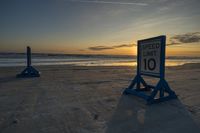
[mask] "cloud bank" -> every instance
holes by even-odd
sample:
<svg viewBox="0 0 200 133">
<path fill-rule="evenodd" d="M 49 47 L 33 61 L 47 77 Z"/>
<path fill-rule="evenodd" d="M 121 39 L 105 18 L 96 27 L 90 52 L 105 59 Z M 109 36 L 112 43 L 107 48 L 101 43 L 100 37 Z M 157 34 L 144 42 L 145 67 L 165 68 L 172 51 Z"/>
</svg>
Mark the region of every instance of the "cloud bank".
<svg viewBox="0 0 200 133">
<path fill-rule="evenodd" d="M 200 42 L 200 32 L 193 32 L 189 33 L 181 34 L 173 36 L 169 39 L 170 43 L 169 42 L 168 46 L 171 45 L 177 45 L 189 43 L 196 43 Z"/>
<path fill-rule="evenodd" d="M 166 45 L 169 46 L 180 45 L 190 43 L 196 43 L 200 42 L 200 32 L 190 32 L 192 33 L 187 33 L 183 34 L 175 35 L 169 38 L 169 43 Z M 114 49 L 118 48 L 131 47 L 137 46 L 137 44 L 119 44 L 121 45 L 108 46 L 100 45 L 87 48 L 90 50 L 96 51 L 100 51 Z"/>
<path fill-rule="evenodd" d="M 96 46 L 87 48 L 90 50 L 97 51 L 107 50 L 119 48 L 130 47 L 136 46 L 136 44 L 119 44 L 121 45 L 107 46 Z"/>
</svg>

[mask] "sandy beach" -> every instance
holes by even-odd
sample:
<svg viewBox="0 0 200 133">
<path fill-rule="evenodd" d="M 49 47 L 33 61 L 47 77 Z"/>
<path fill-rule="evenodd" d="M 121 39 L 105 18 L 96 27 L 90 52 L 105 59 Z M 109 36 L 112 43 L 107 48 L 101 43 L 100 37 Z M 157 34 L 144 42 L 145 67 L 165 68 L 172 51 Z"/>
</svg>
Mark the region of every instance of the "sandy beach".
<svg viewBox="0 0 200 133">
<path fill-rule="evenodd" d="M 41 73 L 41 77 L 37 78 L 16 78 L 15 76 L 22 71 L 25 67 L 4 67 L 0 68 L 0 133 L 105 133 L 114 133 L 118 132 L 125 133 L 131 133 L 135 132 L 146 133 L 174 133 L 179 132 L 183 133 L 192 132 L 198 132 L 200 125 L 200 64 L 186 64 L 182 66 L 172 67 L 166 67 L 166 79 L 171 87 L 176 93 L 178 95 L 178 99 L 152 105 L 146 105 L 144 99 L 129 95 L 122 95 L 123 90 L 129 85 L 136 73 L 136 67 L 87 67 L 63 65 L 59 66 L 40 66 L 36 67 Z"/>
</svg>

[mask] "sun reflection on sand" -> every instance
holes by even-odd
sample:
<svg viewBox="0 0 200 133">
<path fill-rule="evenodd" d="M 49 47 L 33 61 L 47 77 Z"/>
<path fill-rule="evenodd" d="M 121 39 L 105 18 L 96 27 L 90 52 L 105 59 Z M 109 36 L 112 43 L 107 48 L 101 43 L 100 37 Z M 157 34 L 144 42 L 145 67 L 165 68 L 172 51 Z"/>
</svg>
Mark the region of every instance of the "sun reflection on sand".
<svg viewBox="0 0 200 133">
<path fill-rule="evenodd" d="M 107 62 L 102 64 L 90 63 L 85 66 L 137 66 L 137 62 L 109 62 L 111 63 Z M 168 61 L 170 60 L 166 61 L 166 66 L 178 66 L 183 65 L 187 63 L 191 63 L 192 62 L 178 61 L 170 61 L 172 60 Z"/>
</svg>

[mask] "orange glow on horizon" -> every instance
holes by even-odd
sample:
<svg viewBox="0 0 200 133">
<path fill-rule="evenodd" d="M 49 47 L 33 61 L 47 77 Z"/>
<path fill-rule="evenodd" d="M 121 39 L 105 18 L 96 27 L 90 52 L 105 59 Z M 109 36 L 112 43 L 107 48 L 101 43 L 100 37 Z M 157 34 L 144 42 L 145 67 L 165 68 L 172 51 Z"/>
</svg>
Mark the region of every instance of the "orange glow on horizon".
<svg viewBox="0 0 200 133">
<path fill-rule="evenodd" d="M 69 46 L 69 45 L 62 43 L 60 44 L 55 45 L 53 44 L 48 44 L 48 47 L 45 46 L 47 45 L 29 45 L 32 47 L 32 51 L 36 53 L 46 53 L 65 54 L 94 54 L 99 55 L 97 54 L 104 55 L 137 55 L 137 46 L 129 47 L 116 48 L 104 50 L 92 50 L 87 47 L 91 47 L 89 46 L 81 45 L 79 46 L 78 44 Z M 200 57 L 200 48 L 199 44 L 184 44 L 180 45 L 168 46 L 166 48 L 166 56 L 196 56 Z M 20 53 L 25 52 L 26 48 L 25 44 L 23 47 L 15 48 L 11 49 L 7 47 L 3 47 L 0 52 L 5 52 L 3 51 L 11 52 L 15 52 Z M 110 46 L 112 46 L 111 44 Z"/>
</svg>

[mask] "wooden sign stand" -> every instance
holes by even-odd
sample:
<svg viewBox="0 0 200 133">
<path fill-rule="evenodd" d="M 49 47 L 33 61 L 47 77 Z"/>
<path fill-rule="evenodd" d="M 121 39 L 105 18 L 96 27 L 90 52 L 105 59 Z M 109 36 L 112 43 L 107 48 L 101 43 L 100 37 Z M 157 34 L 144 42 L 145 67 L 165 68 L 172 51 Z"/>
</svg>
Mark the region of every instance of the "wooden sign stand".
<svg viewBox="0 0 200 133">
<path fill-rule="evenodd" d="M 17 74 L 17 77 L 21 78 L 26 77 L 40 77 L 40 72 L 35 69 L 35 68 L 31 66 L 31 49 L 28 45 L 27 50 L 27 67 L 19 74 Z"/>
<path fill-rule="evenodd" d="M 172 91 L 167 82 L 165 79 L 165 52 L 166 36 L 160 36 L 156 37 L 138 41 L 138 46 L 137 65 L 137 74 L 135 78 L 133 80 L 129 87 L 124 90 L 123 94 L 131 94 L 144 98 L 147 102 L 147 104 L 150 104 L 164 101 L 172 99 L 177 98 L 177 97 L 174 91 Z M 141 54 L 143 54 L 141 50 L 141 44 L 145 44 L 146 43 L 156 41 L 154 40 L 159 41 L 160 46 L 160 54 L 159 65 L 160 63 L 159 73 L 152 73 L 148 71 L 142 71 L 141 66 Z M 158 83 L 154 86 L 152 85 L 148 85 L 145 81 L 142 76 L 148 76 L 156 78 L 160 78 L 159 79 Z M 150 95 L 148 95 L 143 91 L 150 91 Z M 141 88 L 141 85 L 143 85 L 143 88 Z M 159 94 L 160 95 L 156 97 L 157 94 Z M 154 65 L 153 67 L 150 68 L 154 68 Z M 146 63 L 145 66 L 146 68 Z"/>
</svg>

